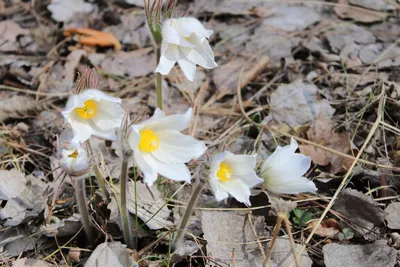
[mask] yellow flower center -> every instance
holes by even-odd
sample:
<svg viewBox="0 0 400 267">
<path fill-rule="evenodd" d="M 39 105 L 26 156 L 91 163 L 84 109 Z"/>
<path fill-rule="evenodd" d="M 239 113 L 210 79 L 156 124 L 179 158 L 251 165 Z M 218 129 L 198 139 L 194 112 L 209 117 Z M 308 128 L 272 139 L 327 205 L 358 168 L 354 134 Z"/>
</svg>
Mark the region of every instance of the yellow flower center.
<svg viewBox="0 0 400 267">
<path fill-rule="evenodd" d="M 78 155 L 78 151 L 76 150 L 74 150 L 74 152 L 67 156 L 70 158 L 72 158 L 76 159 Z"/>
<path fill-rule="evenodd" d="M 189 41 L 189 37 L 187 35 L 185 38 L 186 41 Z"/>
<path fill-rule="evenodd" d="M 84 119 L 89 119 L 94 117 L 97 111 L 97 105 L 95 101 L 93 100 L 88 100 L 84 102 L 84 107 L 79 108 L 75 108 L 76 113 L 77 111 L 78 116 Z"/>
<path fill-rule="evenodd" d="M 220 162 L 220 166 L 216 174 L 217 177 L 220 181 L 225 182 L 226 182 L 232 179 L 232 169 L 230 165 L 222 162 L 221 164 Z"/>
<path fill-rule="evenodd" d="M 159 139 L 155 132 L 149 129 L 145 129 L 145 130 L 140 131 L 140 140 L 138 146 L 139 149 L 143 152 L 152 152 L 158 149 L 159 145 Z"/>
</svg>

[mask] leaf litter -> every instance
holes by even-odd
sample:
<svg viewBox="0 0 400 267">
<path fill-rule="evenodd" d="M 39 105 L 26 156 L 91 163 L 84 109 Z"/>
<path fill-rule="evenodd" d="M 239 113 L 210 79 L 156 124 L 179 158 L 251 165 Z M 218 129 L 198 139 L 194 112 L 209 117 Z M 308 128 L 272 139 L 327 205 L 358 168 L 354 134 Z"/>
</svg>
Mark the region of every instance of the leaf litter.
<svg viewBox="0 0 400 267">
<path fill-rule="evenodd" d="M 256 149 L 264 158 L 278 146 L 289 143 L 289 135 L 308 140 L 308 143 L 299 142 L 300 151 L 313 159 L 312 169 L 305 175 L 311 179 L 324 176 L 331 178 L 327 183 L 318 183 L 318 195 L 301 195 L 270 197 L 250 209 L 231 200 L 216 204 L 206 186 L 192 216 L 182 247 L 170 258 L 168 252 L 172 231 L 182 218 L 182 212 L 192 190 L 189 186 L 164 184 L 150 190 L 141 183 L 141 174 L 138 175 L 138 212 L 142 226 L 138 236 L 141 252 L 129 251 L 121 244 L 118 206 L 114 199 L 108 204 L 97 192 L 93 184 L 86 185 L 92 219 L 103 233 L 97 242 L 112 241 L 89 248 L 76 235 L 81 226 L 69 181 L 62 185 L 56 197 L 54 191 L 62 180 L 48 158 L 53 153 L 56 135 L 63 131 L 64 124 L 60 112 L 78 72 L 83 72 L 88 65 L 96 67 L 101 76 L 100 87 L 123 99 L 123 106 L 130 110 L 133 118 L 152 114 L 156 105 L 153 81 L 156 62 L 142 7 L 144 1 L 119 1 L 107 6 L 100 1 L 36 1 L 28 8 L 18 1 L 0 3 L 0 11 L 4 20 L 0 22 L 0 161 L 6 179 L 1 184 L 1 255 L 6 255 L 6 265 L 61 266 L 68 249 L 71 257 L 79 264 L 94 262 L 107 265 L 129 266 L 134 258 L 140 264 L 154 266 L 171 259 L 171 264 L 211 266 L 216 263 L 236 266 L 262 266 L 278 211 L 289 215 L 298 252 L 302 244 L 308 245 L 299 257 L 303 266 L 395 266 L 395 249 L 399 247 L 398 227 L 398 72 L 395 67 L 399 65 L 397 3 L 386 1 L 346 0 L 338 3 L 278 3 L 261 1 L 178 1 L 190 16 L 201 18 L 206 27 L 215 31 L 210 41 L 219 67 L 211 71 L 198 68 L 195 83 L 189 85 L 177 67 L 164 81 L 165 109 L 169 113 L 181 112 L 191 106 L 197 107 L 190 133 L 207 142 L 211 154 L 227 147 L 239 154 Z M 109 184 L 118 184 L 120 158 L 115 155 L 114 146 L 100 141 L 103 157 L 98 159 Z M 281 266 L 294 262 L 286 231 L 281 230 L 271 261 Z M 388 95 L 384 107 L 385 114 L 371 142 L 363 152 L 361 148 L 375 121 L 381 89 Z M 82 27 L 108 34 L 98 40 L 84 40 L 80 34 L 71 38 L 62 36 L 65 30 Z M 353 173 L 321 224 L 316 223 L 347 170 Z M 242 84 L 240 84 L 243 107 L 253 122 L 263 123 L 267 130 L 262 132 L 244 117 L 237 100 L 237 85 L 244 65 Z M 130 193 L 129 208 L 132 220 L 135 212 L 134 194 Z M 351 168 L 352 158 L 361 151 L 362 162 Z M 317 230 L 309 241 L 311 227 Z M 191 162 L 189 168 L 194 169 L 199 162 Z M 377 264 L 375 258 L 385 259 Z M 71 256 L 79 250 L 79 257 Z"/>
</svg>

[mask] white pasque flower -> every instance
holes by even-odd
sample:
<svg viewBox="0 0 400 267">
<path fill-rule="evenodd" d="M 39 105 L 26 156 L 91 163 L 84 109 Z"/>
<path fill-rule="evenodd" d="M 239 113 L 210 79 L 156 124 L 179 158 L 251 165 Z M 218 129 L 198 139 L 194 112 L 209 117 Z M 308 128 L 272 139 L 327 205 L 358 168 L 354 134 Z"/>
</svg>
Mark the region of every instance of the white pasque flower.
<svg viewBox="0 0 400 267">
<path fill-rule="evenodd" d="M 84 146 L 79 144 L 65 142 L 63 146 L 61 153 L 60 166 L 64 171 L 70 175 L 74 176 L 78 176 L 82 175 L 88 171 L 90 167 L 90 159 L 87 151 Z"/>
<path fill-rule="evenodd" d="M 215 196 L 217 201 L 221 201 L 229 196 L 228 193 L 240 202 L 245 203 L 250 206 L 251 204 L 249 198 L 251 194 L 250 189 L 256 185 L 263 182 L 256 174 L 254 170 L 256 163 L 256 155 L 235 155 L 228 151 L 227 151 L 216 154 L 211 160 L 210 173 L 210 178 L 209 182 L 212 191 Z"/>
<path fill-rule="evenodd" d="M 151 186 L 157 178 L 158 174 L 173 180 L 190 182 L 191 178 L 190 172 L 185 164 L 191 160 L 199 157 L 205 152 L 206 148 L 204 143 L 179 132 L 189 127 L 192 114 L 191 108 L 184 114 L 166 116 L 163 111 L 157 109 L 151 118 L 138 124 L 131 126 L 128 138 L 128 142 L 133 151 L 134 159 L 137 166 L 142 172 L 144 176 L 144 182 Z"/>
<path fill-rule="evenodd" d="M 217 64 L 214 60 L 214 54 L 208 42 L 208 39 L 214 31 L 205 29 L 197 18 L 187 17 L 164 20 L 162 31 L 161 57 L 158 65 L 155 71 L 164 75 L 168 74 L 176 62 L 177 62 L 188 80 L 194 81 L 196 70 L 196 64 L 208 69 L 216 68 Z"/>
<path fill-rule="evenodd" d="M 70 124 L 74 132 L 74 136 L 71 142 L 78 143 L 83 142 L 89 139 L 92 135 L 101 138 L 111 140 L 116 140 L 115 128 L 120 127 L 125 113 L 120 104 L 122 99 L 109 96 L 102 92 L 96 89 L 87 89 L 81 93 L 70 96 L 67 102 L 65 110 L 62 113 L 66 122 Z"/>
<path fill-rule="evenodd" d="M 317 189 L 314 183 L 303 176 L 311 166 L 311 158 L 299 153 L 295 153 L 298 147 L 297 143 L 292 137 L 290 145 L 282 147 L 278 146 L 274 152 L 263 164 L 261 170 L 262 171 L 261 175 L 264 179 L 265 188 L 273 193 L 280 194 L 295 194 L 305 192 L 315 192 Z"/>
</svg>

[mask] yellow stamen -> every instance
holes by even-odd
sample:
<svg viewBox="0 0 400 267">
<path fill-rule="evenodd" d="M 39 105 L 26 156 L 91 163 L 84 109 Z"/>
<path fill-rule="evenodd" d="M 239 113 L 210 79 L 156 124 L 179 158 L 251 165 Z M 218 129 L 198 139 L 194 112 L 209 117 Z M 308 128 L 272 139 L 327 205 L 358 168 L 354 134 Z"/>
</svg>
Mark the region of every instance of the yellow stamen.
<svg viewBox="0 0 400 267">
<path fill-rule="evenodd" d="M 78 116 L 84 119 L 89 119 L 94 117 L 97 111 L 97 105 L 95 101 L 93 100 L 88 100 L 84 102 L 84 107 L 80 108 L 75 108 L 76 113 L 77 111 Z"/>
<path fill-rule="evenodd" d="M 143 152 L 149 153 L 147 152 L 152 152 L 158 149 L 159 145 L 159 139 L 155 132 L 149 129 L 145 129 L 145 130 L 140 131 L 140 140 L 138 146 L 139 149 Z"/>
<path fill-rule="evenodd" d="M 76 159 L 78 155 L 78 151 L 76 150 L 74 150 L 74 152 L 67 156 L 70 158 L 72 158 Z"/>
<path fill-rule="evenodd" d="M 230 165 L 222 162 L 221 164 L 220 162 L 220 166 L 216 174 L 217 177 L 220 181 L 225 182 L 226 182 L 232 179 L 232 169 Z"/>
<path fill-rule="evenodd" d="M 189 37 L 187 35 L 185 38 L 186 41 L 189 41 Z"/>
</svg>

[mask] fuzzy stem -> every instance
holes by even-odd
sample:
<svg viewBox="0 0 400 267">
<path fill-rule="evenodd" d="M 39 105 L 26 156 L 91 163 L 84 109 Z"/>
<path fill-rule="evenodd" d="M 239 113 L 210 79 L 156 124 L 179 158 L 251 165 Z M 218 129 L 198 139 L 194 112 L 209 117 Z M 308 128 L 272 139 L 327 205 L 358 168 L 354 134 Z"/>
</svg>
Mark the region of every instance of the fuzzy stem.
<svg viewBox="0 0 400 267">
<path fill-rule="evenodd" d="M 173 251 L 177 249 L 180 244 L 182 238 L 193 209 L 195 205 L 199 195 L 205 183 L 204 179 L 199 179 L 195 187 L 188 204 L 181 222 L 172 242 L 171 246 Z"/>
<path fill-rule="evenodd" d="M 123 227 L 123 233 L 125 242 L 128 248 L 134 249 L 134 244 L 131 233 L 131 229 L 130 227 L 127 206 L 127 188 L 128 172 L 127 174 L 128 166 L 128 159 L 124 156 L 121 169 L 120 186 L 120 198 L 121 196 L 120 202 L 121 216 Z"/>
<path fill-rule="evenodd" d="M 89 141 L 86 142 L 89 149 L 91 155 L 94 159 L 93 169 L 99 185 L 104 194 L 106 198 L 107 203 L 109 199 L 109 194 L 106 188 L 106 182 L 103 176 L 102 176 L 97 164 L 92 148 Z"/>
<path fill-rule="evenodd" d="M 75 182 L 75 195 L 78 207 L 81 215 L 81 219 L 83 226 L 87 239 L 90 244 L 94 241 L 93 238 L 93 229 L 92 227 L 87 204 L 87 200 L 85 190 L 85 179 L 77 179 Z"/>
<path fill-rule="evenodd" d="M 162 109 L 163 104 L 162 91 L 162 77 L 161 73 L 157 72 L 156 73 L 156 83 L 157 101 L 157 106 L 161 111 Z M 156 54 L 157 66 L 159 62 L 161 54 L 161 47 L 160 45 L 156 45 Z"/>
</svg>

